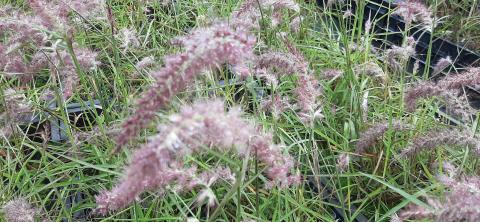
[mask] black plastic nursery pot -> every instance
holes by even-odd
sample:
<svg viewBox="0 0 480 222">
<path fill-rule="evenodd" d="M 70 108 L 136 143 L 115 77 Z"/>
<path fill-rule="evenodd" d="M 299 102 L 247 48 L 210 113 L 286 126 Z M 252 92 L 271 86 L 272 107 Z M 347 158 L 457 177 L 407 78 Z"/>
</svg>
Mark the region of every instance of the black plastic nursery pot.
<svg viewBox="0 0 480 222">
<path fill-rule="evenodd" d="M 27 135 L 34 135 L 41 127 L 45 128 L 49 128 L 50 136 L 47 141 L 57 143 L 67 142 L 69 139 L 67 132 L 67 124 L 71 124 L 80 129 L 86 129 L 87 127 L 95 124 L 95 117 L 102 114 L 103 110 L 99 100 L 93 100 L 91 101 L 84 101 L 81 103 L 70 103 L 63 107 L 68 115 L 68 123 L 54 114 L 54 111 L 59 108 L 55 102 L 51 102 L 45 112 L 41 113 L 36 113 L 30 116 L 24 118 L 23 123 L 26 127 L 25 128 Z M 68 209 L 75 209 L 75 207 L 85 201 L 86 195 L 80 191 L 76 191 L 71 193 L 63 200 Z M 72 219 L 75 221 L 86 221 L 91 210 L 89 209 L 81 209 L 75 211 L 72 215 Z M 69 219 L 65 218 L 61 221 L 69 221 Z M 42 121 L 42 117 L 45 117 L 46 121 Z M 61 189 L 69 189 L 67 186 Z M 34 140 L 37 138 L 31 138 Z"/>
<path fill-rule="evenodd" d="M 453 66 L 457 69 L 462 69 L 473 66 L 480 65 L 480 54 L 460 45 L 444 39 L 433 36 L 430 32 L 417 26 L 414 26 L 409 29 L 409 33 L 414 37 L 417 42 L 416 47 L 416 55 L 412 57 L 413 63 L 417 61 L 420 62 L 419 73 L 423 73 L 427 65 L 428 55 L 431 54 L 427 74 L 432 74 L 432 68 L 439 59 L 449 56 L 454 59 Z M 404 38 L 405 24 L 404 20 L 397 15 L 392 15 L 391 12 L 401 0 L 369 0 L 365 3 L 363 19 L 364 24 L 369 18 L 373 23 L 372 31 L 380 36 L 372 41 L 375 47 L 382 49 L 390 48 L 394 45 L 401 46 Z M 356 2 L 352 0 L 351 11 L 355 12 L 357 8 Z M 318 6 L 324 6 L 326 0 L 317 0 Z M 407 71 L 412 72 L 413 66 L 407 66 Z M 341 10 L 346 10 L 346 7 L 342 7 Z M 431 47 L 431 53 L 427 52 Z M 336 8 L 340 9 L 341 5 Z M 337 7 L 334 4 L 333 8 Z"/>
<path fill-rule="evenodd" d="M 103 111 L 102 107 L 99 100 L 94 100 L 92 101 L 85 101 L 82 103 L 71 103 L 67 104 L 64 108 L 68 116 L 68 123 L 63 120 L 54 114 L 53 115 L 54 111 L 58 108 L 56 102 L 51 102 L 45 112 L 41 113 L 35 113 L 32 115 L 24 118 L 23 123 L 25 130 L 28 130 L 27 135 L 32 131 L 36 131 L 35 127 L 36 128 L 42 126 L 46 127 L 45 122 L 42 122 L 41 117 L 42 116 L 46 117 L 48 124 L 50 135 L 49 141 L 54 142 L 59 142 L 68 140 L 68 136 L 67 131 L 66 124 L 73 124 L 76 127 L 81 129 L 85 128 L 91 124 L 95 124 L 95 115 L 100 115 Z"/>
</svg>

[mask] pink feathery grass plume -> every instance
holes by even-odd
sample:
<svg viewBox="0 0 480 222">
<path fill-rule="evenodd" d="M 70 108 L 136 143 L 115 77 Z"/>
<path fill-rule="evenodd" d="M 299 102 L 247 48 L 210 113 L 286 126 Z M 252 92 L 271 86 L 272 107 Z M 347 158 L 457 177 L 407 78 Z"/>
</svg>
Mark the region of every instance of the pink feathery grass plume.
<svg viewBox="0 0 480 222">
<path fill-rule="evenodd" d="M 429 9 L 422 3 L 418 0 L 405 0 L 407 1 L 402 1 L 397 4 L 397 7 L 393 13 L 395 15 L 397 15 L 403 18 L 407 27 L 409 27 L 412 23 L 413 22 L 419 22 L 423 24 L 424 26 L 428 27 L 432 27 L 433 23 L 432 13 L 430 9 Z"/>
<path fill-rule="evenodd" d="M 62 51 L 54 52 L 50 53 L 49 57 L 50 61 L 50 73 L 55 76 L 57 72 L 60 77 L 60 81 L 62 84 L 62 90 L 64 98 L 68 98 L 72 96 L 74 92 L 74 89 L 78 86 L 80 79 L 79 74 L 72 55 L 65 49 L 59 49 Z M 77 46 L 74 46 L 73 51 L 75 57 L 78 63 L 79 67 L 82 71 L 87 71 L 92 70 L 100 64 L 96 59 L 98 55 L 97 53 L 86 48 L 81 48 Z"/>
<path fill-rule="evenodd" d="M 41 24 L 46 27 L 50 30 L 67 30 L 71 28 L 70 23 L 69 16 L 75 13 L 79 14 L 82 17 L 88 19 L 93 19 L 97 20 L 102 19 L 106 19 L 106 11 L 105 4 L 104 0 L 28 0 L 29 5 L 33 12 L 39 19 Z"/>
<path fill-rule="evenodd" d="M 447 129 L 438 130 L 430 132 L 425 135 L 415 137 L 406 148 L 402 150 L 400 155 L 404 157 L 413 156 L 423 151 L 427 150 L 431 150 L 443 145 L 454 146 L 466 146 L 470 147 L 475 155 L 480 156 L 480 140 L 474 137 L 472 133 L 462 130 L 454 129 L 447 128 Z"/>
<path fill-rule="evenodd" d="M 446 56 L 448 57 L 442 58 L 433 66 L 433 71 L 432 75 L 435 75 L 441 72 L 446 68 L 453 64 L 453 62 L 450 57 L 451 56 Z"/>
<path fill-rule="evenodd" d="M 336 167 L 340 172 L 345 172 L 350 164 L 351 159 L 349 154 L 345 153 L 338 155 Z"/>
<path fill-rule="evenodd" d="M 137 198 L 139 194 L 148 189 L 163 190 L 169 185 L 179 185 L 183 191 L 188 191 L 199 185 L 195 168 L 186 168 L 183 163 L 184 155 L 192 155 L 206 152 L 210 147 L 222 152 L 234 151 L 240 157 L 255 153 L 258 160 L 264 162 L 267 168 L 266 173 L 271 185 L 287 186 L 298 182 L 298 177 L 291 174 L 294 165 L 292 157 L 282 153 L 281 146 L 274 144 L 271 135 L 262 132 L 252 123 L 241 118 L 241 112 L 236 107 L 227 112 L 224 111 L 224 103 L 220 100 L 197 102 L 192 105 L 182 107 L 180 113 L 171 115 L 168 123 L 159 126 L 160 133 L 151 139 L 140 149 L 136 151 L 130 164 L 126 169 L 123 179 L 110 191 L 106 191 L 97 196 L 97 211 L 102 214 L 117 210 L 126 206 Z"/>
<path fill-rule="evenodd" d="M 392 48 L 388 49 L 385 54 L 385 59 L 390 68 L 391 68 L 396 71 L 400 71 L 411 56 L 415 55 L 416 51 L 415 50 L 415 46 L 416 42 L 412 37 L 413 41 L 407 41 L 407 45 L 406 43 L 405 46 L 392 46 Z"/>
<path fill-rule="evenodd" d="M 25 120 L 25 118 L 33 113 L 33 109 L 30 103 L 25 96 L 23 92 L 15 90 L 11 88 L 8 88 L 4 90 L 4 98 L 6 111 L 5 112 L 7 119 L 10 123 L 18 123 L 16 122 L 21 121 Z"/>
<path fill-rule="evenodd" d="M 457 90 L 449 90 L 441 93 L 439 96 L 444 103 L 445 103 L 446 113 L 452 116 L 460 119 L 464 121 L 464 122 L 468 122 L 471 121 L 474 116 L 477 112 L 470 104 L 468 100 L 466 95 L 463 94 Z"/>
<path fill-rule="evenodd" d="M 289 25 L 290 29 L 293 33 L 298 33 L 300 31 L 301 25 L 304 19 L 302 16 L 296 16 L 296 17 L 292 19 Z"/>
<path fill-rule="evenodd" d="M 43 0 L 29 0 L 28 5 L 32 9 L 32 13 L 27 13 L 13 9 L 9 6 L 4 6 L 0 13 L 0 17 L 3 21 L 0 25 L 0 34 L 5 35 L 6 39 L 4 43 L 0 47 L 0 54 L 2 58 L 0 62 L 0 69 L 7 73 L 7 75 L 20 75 L 21 82 L 25 83 L 33 79 L 33 76 L 42 70 L 48 68 L 49 57 L 57 57 L 57 53 L 64 54 L 66 53 L 57 51 L 67 50 L 48 46 L 52 42 L 51 35 L 52 32 L 61 35 L 68 33 L 74 29 L 72 25 L 71 15 L 73 12 L 80 13 L 82 17 L 87 17 L 102 7 L 102 1 L 69 0 L 65 1 L 61 0 L 55 0 L 51 1 Z M 96 20 L 100 16 L 95 16 Z"/>
<path fill-rule="evenodd" d="M 147 69 L 156 65 L 155 57 L 153 56 L 149 56 L 141 59 L 140 61 L 136 63 L 135 68 L 139 70 L 142 70 Z"/>
<path fill-rule="evenodd" d="M 38 19 L 40 24 L 45 27 L 50 31 L 69 32 L 74 29 L 71 25 L 71 19 L 68 17 L 74 13 L 78 13 L 81 17 L 89 19 L 90 18 L 94 18 L 98 20 L 100 17 L 106 18 L 105 3 L 101 0 L 28 0 L 28 4 Z"/>
<path fill-rule="evenodd" d="M 319 82 L 314 75 L 313 71 L 309 68 L 309 64 L 302 54 L 293 44 L 285 38 L 282 39 L 295 62 L 296 63 L 298 78 L 294 92 L 297 98 L 297 104 L 301 111 L 298 114 L 302 122 L 311 124 L 314 120 L 319 118 L 323 118 L 321 105 L 319 104 L 317 99 L 323 94 L 323 89 Z"/>
<path fill-rule="evenodd" d="M 371 77 L 379 78 L 383 80 L 386 78 L 386 75 L 382 68 L 376 63 L 370 61 L 365 63 L 356 65 L 354 68 L 354 73 L 357 75 L 365 75 Z"/>
<path fill-rule="evenodd" d="M 165 66 L 158 71 L 150 74 L 156 81 L 137 101 L 137 108 L 134 112 L 123 124 L 123 131 L 117 139 L 117 151 L 124 145 L 142 129 L 146 127 L 154 117 L 155 112 L 169 101 L 170 98 L 182 90 L 198 75 L 205 69 L 227 63 L 233 65 L 239 64 L 253 55 L 252 49 L 255 43 L 255 37 L 251 35 L 244 29 L 234 29 L 224 23 L 219 23 L 207 28 L 203 28 L 194 31 L 182 40 L 181 42 L 185 51 L 177 54 L 167 56 L 165 59 Z"/>
<path fill-rule="evenodd" d="M 292 106 L 289 101 L 287 97 L 283 97 L 277 94 L 278 95 L 273 95 L 266 99 L 262 100 L 261 105 L 262 110 L 272 113 L 273 117 L 275 118 L 279 118 L 282 113 L 289 108 L 293 107 Z"/>
<path fill-rule="evenodd" d="M 385 121 L 374 125 L 361 134 L 360 137 L 356 143 L 356 148 L 355 153 L 360 154 L 365 153 L 368 148 L 372 147 L 383 137 L 386 132 L 390 130 L 394 132 L 411 130 L 413 127 L 401 121 L 397 120 L 390 121 Z"/>
<path fill-rule="evenodd" d="M 430 219 L 431 220 L 441 222 L 456 222 L 460 221 L 469 222 L 475 222 L 479 220 L 480 216 L 480 210 L 478 207 L 480 204 L 480 178 L 477 176 L 468 176 L 464 177 L 459 180 L 445 176 L 441 176 L 439 180 L 448 190 L 443 198 L 433 197 L 427 197 L 428 208 L 421 206 L 411 204 L 399 213 L 399 221 L 403 221 L 411 219 L 420 220 Z"/>
<path fill-rule="evenodd" d="M 267 52 L 260 55 L 256 58 L 254 68 L 258 70 L 261 69 L 267 69 L 269 72 L 274 73 L 279 77 L 286 75 L 292 75 L 298 73 L 305 72 L 305 65 L 298 62 L 296 55 L 290 53 L 282 52 Z"/>
<path fill-rule="evenodd" d="M 294 90 L 297 100 L 297 104 L 301 110 L 298 114 L 304 123 L 311 123 L 315 119 L 324 117 L 321 113 L 321 108 L 318 102 L 317 98 L 322 95 L 323 90 L 318 81 L 311 72 L 307 72 L 298 76 L 297 85 Z"/>
<path fill-rule="evenodd" d="M 322 71 L 322 78 L 329 81 L 334 80 L 343 76 L 343 71 L 336 69 L 327 69 Z"/>
<path fill-rule="evenodd" d="M 455 90 L 459 90 L 464 86 L 480 84 L 480 68 L 469 68 L 464 72 L 460 74 L 454 75 L 450 75 L 440 80 L 436 83 L 429 81 L 422 81 L 411 87 L 406 90 L 404 101 L 405 100 L 407 111 L 412 112 L 416 109 L 418 99 L 429 98 L 442 95 L 446 91 Z"/>
<path fill-rule="evenodd" d="M 24 123 L 30 121 L 31 116 L 34 112 L 33 108 L 23 92 L 10 88 L 6 88 L 3 93 L 3 99 L 5 102 L 5 111 L 2 113 L 0 113 L 0 138 L 8 138 L 15 134 L 15 125 L 20 123 Z"/>
<path fill-rule="evenodd" d="M 290 10 L 296 12 L 300 12 L 300 6 L 292 0 L 245 0 L 239 7 L 239 8 L 232 13 L 231 18 L 231 23 L 233 27 L 240 26 L 247 27 L 250 29 L 256 29 L 260 28 L 260 20 L 262 19 L 262 15 L 267 17 L 267 13 L 262 14 L 262 9 L 263 12 L 272 11 L 272 25 L 275 26 L 282 22 L 282 15 L 281 11 L 284 9 Z"/>
<path fill-rule="evenodd" d="M 22 198 L 17 198 L 7 202 L 2 208 L 5 218 L 7 222 L 35 222 L 37 217 L 39 216 L 40 211 L 31 206 L 29 202 L 26 199 Z"/>
<path fill-rule="evenodd" d="M 118 31 L 120 32 L 115 36 L 121 41 L 121 44 L 120 48 L 124 49 L 124 53 L 125 52 L 130 49 L 134 49 L 140 47 L 141 44 L 138 38 L 138 34 L 136 30 L 133 28 L 124 28 Z"/>
<path fill-rule="evenodd" d="M 435 83 L 428 81 L 421 81 L 417 83 L 416 82 L 415 86 L 408 88 L 405 93 L 404 99 L 406 106 L 406 110 L 409 112 L 414 112 L 417 107 L 418 99 L 432 97 L 440 94 L 443 90 L 438 87 Z"/>
<path fill-rule="evenodd" d="M 461 89 L 461 87 L 471 85 L 475 85 L 480 84 L 480 68 L 476 67 L 477 68 L 470 68 L 463 72 L 459 74 L 455 75 L 449 75 L 442 79 L 437 83 L 438 87 L 444 90 L 450 90 Z"/>
</svg>

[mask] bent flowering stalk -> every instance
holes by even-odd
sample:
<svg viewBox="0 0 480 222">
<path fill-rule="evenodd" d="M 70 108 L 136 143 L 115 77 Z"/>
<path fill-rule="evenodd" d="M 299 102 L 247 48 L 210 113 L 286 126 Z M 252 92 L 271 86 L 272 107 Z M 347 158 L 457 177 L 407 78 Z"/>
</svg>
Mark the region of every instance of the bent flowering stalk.
<svg viewBox="0 0 480 222">
<path fill-rule="evenodd" d="M 431 28 L 433 24 L 432 12 L 422 3 L 418 0 L 408 0 L 404 1 L 398 2 L 397 7 L 393 13 L 395 15 L 397 15 L 403 18 L 407 27 L 409 27 L 412 23 L 413 22 L 419 22 L 421 23 L 428 28 Z"/>
<path fill-rule="evenodd" d="M 443 91 L 440 88 L 435 85 L 435 83 L 427 81 L 423 81 L 416 83 L 415 86 L 414 86 L 407 89 L 405 94 L 404 99 L 406 106 L 406 110 L 409 112 L 414 112 L 417 106 L 418 99 L 423 98 L 427 98 L 438 95 Z"/>
<path fill-rule="evenodd" d="M 401 121 L 397 120 L 392 120 L 391 122 L 387 121 L 376 124 L 365 131 L 361 135 L 359 139 L 356 143 L 356 148 L 355 153 L 360 154 L 365 153 L 368 148 L 374 146 L 386 132 L 390 130 L 393 131 L 404 131 L 411 130 L 413 127 Z"/>
<path fill-rule="evenodd" d="M 442 95 L 445 91 L 454 90 L 460 90 L 463 86 L 480 84 L 480 68 L 470 68 L 463 73 L 456 75 L 450 75 L 442 79 L 436 83 L 429 81 L 424 81 L 420 82 L 413 86 L 407 89 L 404 98 L 407 110 L 407 111 L 412 112 L 416 109 L 417 104 L 417 100 L 424 98 L 428 98 Z"/>
<path fill-rule="evenodd" d="M 476 139 L 473 134 L 469 132 L 456 129 L 444 129 L 440 130 L 434 131 L 422 136 L 415 137 L 406 148 L 402 150 L 400 155 L 404 157 L 409 156 L 413 156 L 417 154 L 422 151 L 429 150 L 436 148 L 442 145 L 457 146 L 467 146 L 471 148 L 473 153 L 477 156 L 480 156 L 480 140 Z"/>
<path fill-rule="evenodd" d="M 476 222 L 480 217 L 480 210 L 478 207 L 480 203 L 480 178 L 477 176 L 470 176 L 459 179 L 461 180 L 442 175 L 439 180 L 448 190 L 446 193 L 444 198 L 430 197 L 426 199 L 430 209 L 424 207 L 412 204 L 410 205 L 404 210 L 399 213 L 398 221 L 403 221 L 411 219 L 420 220 L 430 219 L 431 220 L 441 222 L 455 222 L 459 221 L 470 222 Z"/>
<path fill-rule="evenodd" d="M 322 109 L 321 105 L 318 103 L 317 98 L 321 96 L 323 92 L 323 89 L 319 82 L 315 77 L 313 71 L 309 68 L 309 64 L 300 51 L 289 41 L 285 38 L 282 38 L 290 54 L 292 54 L 297 68 L 296 72 L 298 75 L 298 79 L 294 91 L 297 98 L 297 104 L 300 109 L 299 115 L 302 122 L 312 124 L 315 119 L 319 118 L 323 118 Z"/>
<path fill-rule="evenodd" d="M 122 132 L 117 139 L 117 150 L 123 146 L 152 120 L 156 111 L 168 102 L 170 98 L 185 88 L 198 75 L 205 69 L 227 63 L 234 65 L 239 64 L 253 55 L 252 50 L 255 43 L 255 37 L 251 35 L 244 29 L 234 29 L 224 23 L 219 23 L 207 28 L 203 28 L 194 31 L 189 35 L 178 40 L 186 51 L 165 57 L 165 66 L 156 72 L 150 74 L 155 79 L 155 83 L 137 100 L 137 108 L 131 116 L 124 122 Z"/>
<path fill-rule="evenodd" d="M 480 68 L 476 67 L 474 68 L 470 68 L 463 72 L 463 73 L 456 75 L 449 75 L 438 82 L 437 85 L 440 88 L 444 90 L 450 90 L 459 89 L 464 86 L 471 85 L 476 85 L 480 84 Z"/>
<path fill-rule="evenodd" d="M 214 100 L 206 102 L 197 102 L 190 106 L 183 107 L 179 114 L 171 115 L 169 123 L 159 126 L 160 133 L 151 139 L 141 149 L 136 151 L 130 164 L 126 169 L 123 180 L 110 191 L 104 192 L 97 197 L 97 212 L 104 214 L 125 207 L 135 199 L 139 194 L 148 189 L 164 190 L 169 185 L 181 186 L 182 190 L 187 191 L 199 185 L 195 176 L 196 168 L 187 168 L 183 163 L 183 156 L 203 153 L 211 147 L 223 152 L 233 151 L 242 157 L 250 153 L 255 153 L 258 159 L 267 165 L 266 173 L 272 185 L 287 186 L 298 182 L 298 177 L 290 174 L 294 164 L 292 158 L 288 155 L 283 154 L 280 146 L 273 144 L 271 135 L 262 132 L 253 124 L 241 118 L 239 109 L 233 108 L 228 112 L 224 111 L 223 101 Z"/>
</svg>

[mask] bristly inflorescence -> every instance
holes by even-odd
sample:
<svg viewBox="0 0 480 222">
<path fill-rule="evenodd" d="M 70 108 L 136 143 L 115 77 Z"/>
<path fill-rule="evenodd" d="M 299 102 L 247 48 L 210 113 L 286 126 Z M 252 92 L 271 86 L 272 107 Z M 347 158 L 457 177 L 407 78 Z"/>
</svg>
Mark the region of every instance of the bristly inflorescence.
<svg viewBox="0 0 480 222">
<path fill-rule="evenodd" d="M 392 48 L 388 49 L 385 54 L 385 59 L 390 68 L 391 68 L 396 71 L 401 71 L 404 65 L 408 60 L 411 56 L 415 55 L 416 51 L 415 50 L 415 46 L 416 42 L 413 37 L 409 37 L 411 38 L 408 38 L 406 44 L 403 46 L 392 46 Z"/>
<path fill-rule="evenodd" d="M 123 124 L 123 131 L 117 139 L 117 150 L 123 146 L 152 120 L 156 111 L 163 106 L 175 95 L 182 90 L 198 75 L 205 69 L 221 65 L 227 63 L 233 65 L 242 63 L 253 55 L 252 49 L 256 41 L 255 37 L 249 34 L 245 29 L 239 28 L 233 28 L 225 23 L 219 23 L 207 28 L 202 28 L 193 31 L 188 35 L 183 38 L 178 39 L 177 43 L 182 45 L 184 50 L 183 52 L 171 55 L 165 57 L 165 64 L 163 68 L 150 74 L 155 80 L 154 85 L 149 88 L 137 101 L 137 108 L 134 112 Z"/>
<path fill-rule="evenodd" d="M 355 153 L 362 154 L 366 152 L 368 148 L 372 147 L 382 138 L 384 134 L 390 130 L 393 132 L 411 130 L 413 127 L 401 121 L 397 120 L 390 121 L 385 121 L 374 125 L 362 133 L 360 137 L 356 143 L 356 148 Z"/>
<path fill-rule="evenodd" d="M 441 72 L 446 68 L 453 64 L 453 62 L 449 55 L 444 58 L 439 59 L 435 65 L 433 67 L 433 71 L 432 75 L 435 75 Z"/>
<path fill-rule="evenodd" d="M 235 27 L 238 26 L 248 27 L 250 29 L 259 29 L 261 26 L 260 21 L 267 16 L 266 11 L 272 11 L 271 22 L 272 26 L 276 26 L 282 22 L 282 10 L 285 9 L 296 12 L 300 12 L 300 6 L 292 0 L 246 0 L 241 4 L 239 8 L 232 13 L 231 18 L 231 25 Z"/>
<path fill-rule="evenodd" d="M 214 148 L 222 152 L 234 151 L 240 157 L 253 154 L 267 166 L 266 173 L 271 180 L 270 185 L 287 186 L 298 182 L 298 177 L 291 174 L 294 165 L 293 160 L 289 155 L 282 153 L 281 146 L 274 144 L 271 135 L 260 130 L 252 123 L 241 118 L 239 109 L 233 107 L 229 112 L 224 112 L 224 103 L 220 100 L 196 102 L 192 105 L 183 107 L 179 114 L 171 115 L 168 123 L 159 126 L 159 134 L 152 138 L 140 149 L 136 151 L 130 164 L 125 170 L 125 174 L 121 182 L 110 191 L 106 191 L 97 196 L 97 211 L 102 214 L 122 208 L 128 205 L 142 192 L 149 189 L 164 190 L 169 185 L 180 186 L 180 190 L 187 191 L 202 184 L 197 183 L 196 168 L 184 166 L 183 160 L 185 156 L 203 153 L 208 149 Z"/>
<path fill-rule="evenodd" d="M 407 111 L 412 112 L 416 109 L 417 105 L 417 101 L 422 98 L 428 98 L 442 95 L 446 91 L 456 90 L 460 90 L 463 86 L 474 85 L 480 84 L 480 68 L 470 68 L 460 74 L 454 75 L 450 75 L 440 80 L 436 83 L 432 81 L 422 81 L 407 89 L 406 91 L 404 100 L 406 105 Z"/>
<path fill-rule="evenodd" d="M 472 222 L 476 222 L 480 217 L 480 208 L 478 207 L 480 203 L 480 178 L 477 176 L 466 176 L 460 179 L 442 175 L 440 175 L 438 179 L 448 190 L 445 194 L 445 198 L 429 197 L 427 198 L 428 208 L 422 206 L 411 204 L 405 209 L 400 212 L 398 217 L 398 221 L 405 221 L 409 219 L 422 220 L 429 219 L 440 222 L 455 222 L 459 221 Z"/>
<path fill-rule="evenodd" d="M 397 7 L 393 14 L 400 16 L 403 18 L 407 26 L 409 26 L 414 22 L 419 22 L 428 28 L 432 27 L 433 23 L 432 13 L 431 10 L 418 0 L 405 0 L 407 1 L 402 1 L 397 4 Z"/>
<path fill-rule="evenodd" d="M 34 110 L 30 102 L 22 91 L 13 89 L 12 88 L 8 88 L 3 91 L 3 99 L 5 102 L 4 112 L 0 113 L 0 138 L 8 138 L 14 134 L 15 125 L 19 123 L 24 123 L 30 121 L 31 116 Z"/>
<path fill-rule="evenodd" d="M 441 99 L 445 104 L 446 113 L 453 116 L 458 118 L 465 122 L 470 122 L 474 116 L 477 112 L 470 104 L 466 95 L 461 92 L 457 90 L 448 90 L 441 93 L 440 96 Z"/>
<path fill-rule="evenodd" d="M 448 129 L 448 128 L 430 132 L 425 135 L 415 137 L 406 148 L 401 151 L 401 156 L 413 156 L 424 150 L 430 150 L 438 147 L 442 145 L 459 146 L 466 146 L 470 147 L 475 155 L 480 156 L 480 140 L 474 137 L 474 135 L 468 131 L 455 129 Z"/>
<path fill-rule="evenodd" d="M 22 83 L 30 82 L 35 75 L 44 69 L 50 68 L 52 77 L 60 76 L 60 81 L 65 89 L 64 96 L 68 98 L 70 96 L 78 81 L 78 74 L 72 56 L 75 56 L 79 63 L 81 69 L 88 70 L 98 64 L 96 60 L 96 53 L 74 44 L 74 55 L 70 55 L 66 41 L 73 41 L 71 36 L 75 29 L 74 23 L 71 18 L 76 14 L 84 18 L 93 18 L 98 19 L 103 7 L 103 1 L 67 0 L 68 1 L 55 0 L 51 1 L 41 0 L 29 0 L 28 5 L 31 9 L 33 13 L 28 13 L 15 9 L 10 6 L 4 6 L 0 11 L 0 17 L 3 21 L 0 25 L 0 34 L 6 35 L 5 41 L 0 44 L 0 70 L 4 72 L 7 77 L 18 76 Z"/>
<path fill-rule="evenodd" d="M 38 219 L 40 211 L 37 209 L 31 206 L 31 205 L 26 199 L 22 198 L 17 198 L 7 202 L 2 208 L 1 211 L 3 211 L 5 218 L 7 222 L 33 222 L 37 220 L 35 219 Z"/>
</svg>

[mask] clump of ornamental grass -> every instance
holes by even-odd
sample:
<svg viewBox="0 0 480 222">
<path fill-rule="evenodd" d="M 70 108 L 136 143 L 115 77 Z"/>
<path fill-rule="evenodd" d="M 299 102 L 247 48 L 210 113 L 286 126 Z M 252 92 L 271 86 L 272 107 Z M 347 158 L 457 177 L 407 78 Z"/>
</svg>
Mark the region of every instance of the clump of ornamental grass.
<svg viewBox="0 0 480 222">
<path fill-rule="evenodd" d="M 267 185 L 268 187 L 275 186 L 283 187 L 298 183 L 298 177 L 291 174 L 294 166 L 293 159 L 288 154 L 284 154 L 281 146 L 273 143 L 272 135 L 264 132 L 254 124 L 242 118 L 240 110 L 232 107 L 228 112 L 224 112 L 224 103 L 220 100 L 196 102 L 192 105 L 182 107 L 180 113 L 171 115 L 168 123 L 158 126 L 159 134 L 151 138 L 148 143 L 134 153 L 132 160 L 126 169 L 122 180 L 110 191 L 105 191 L 96 197 L 97 201 L 97 212 L 103 214 L 120 209 L 128 205 L 146 190 L 165 190 L 169 186 L 176 186 L 177 190 L 188 191 L 196 187 L 205 185 L 199 177 L 195 166 L 187 166 L 184 162 L 185 155 L 196 155 L 205 152 L 211 148 L 223 152 L 234 152 L 238 157 L 245 158 L 250 155 L 255 154 L 258 160 L 264 163 L 266 167 L 266 175 L 270 180 Z"/>
<path fill-rule="evenodd" d="M 440 222 L 456 222 L 460 221 L 471 222 L 476 222 L 480 217 L 480 208 L 478 208 L 480 201 L 480 178 L 477 176 L 467 176 L 460 179 L 451 177 L 444 175 L 440 175 L 438 178 L 439 182 L 447 188 L 443 198 L 433 197 L 427 198 L 428 207 L 411 204 L 405 209 L 401 211 L 395 221 L 418 220 L 423 220 L 427 219 Z"/>
<path fill-rule="evenodd" d="M 443 145 L 456 146 L 465 146 L 470 147 L 472 151 L 476 156 L 480 156 L 480 140 L 476 138 L 474 134 L 470 132 L 465 130 L 461 130 L 454 128 L 452 129 L 448 128 L 446 129 L 442 129 L 429 132 L 425 135 L 421 135 L 413 138 L 408 146 L 402 150 L 400 155 L 404 157 L 410 156 L 408 157 L 414 156 L 422 151 L 431 150 Z"/>
<path fill-rule="evenodd" d="M 412 112 L 416 109 L 418 100 L 424 98 L 438 97 L 438 96 L 442 95 L 445 91 L 458 90 L 462 89 L 462 87 L 470 85 L 475 85 L 480 84 L 480 68 L 470 68 L 465 71 L 459 74 L 455 75 L 449 75 L 435 83 L 436 82 L 430 81 L 421 81 L 417 83 L 413 86 L 406 89 L 404 99 L 406 106 L 407 111 Z"/>
<path fill-rule="evenodd" d="M 92 18 L 99 19 L 103 11 L 103 5 L 102 1 L 89 1 L 77 0 L 59 1 L 31 0 L 27 2 L 31 10 L 31 13 L 24 12 L 7 5 L 2 7 L 0 11 L 0 17 L 2 20 L 0 27 L 0 33 L 6 37 L 4 41 L 0 44 L 0 54 L 2 58 L 0 62 L 0 70 L 8 77 L 13 77 L 18 76 L 21 82 L 26 83 L 31 81 L 33 77 L 45 69 L 49 68 L 51 76 L 55 79 L 58 76 L 63 89 L 64 97 L 70 97 L 74 88 L 78 85 L 78 73 L 82 70 L 88 71 L 99 63 L 95 60 L 97 54 L 88 49 L 80 47 L 74 43 L 72 37 L 75 32 L 76 28 L 72 18 L 77 14 L 83 18 Z"/>
</svg>

